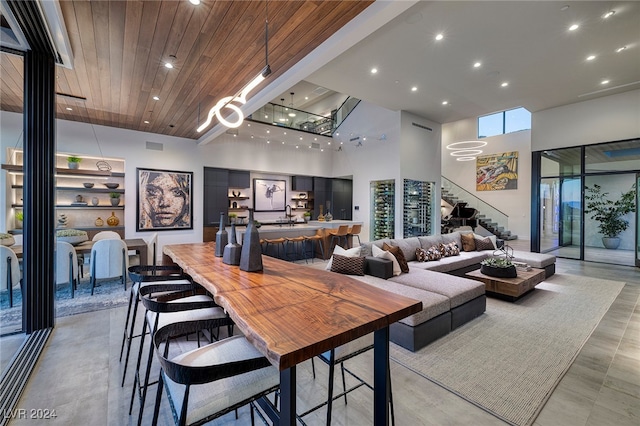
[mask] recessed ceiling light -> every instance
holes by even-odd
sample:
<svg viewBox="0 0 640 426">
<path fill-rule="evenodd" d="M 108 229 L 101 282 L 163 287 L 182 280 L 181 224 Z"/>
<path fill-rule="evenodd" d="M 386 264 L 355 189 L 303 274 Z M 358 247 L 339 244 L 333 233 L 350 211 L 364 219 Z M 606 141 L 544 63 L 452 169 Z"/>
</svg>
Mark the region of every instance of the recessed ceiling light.
<svg viewBox="0 0 640 426">
<path fill-rule="evenodd" d="M 285 141 L 282 141 L 282 144 L 285 144 Z"/>
<path fill-rule="evenodd" d="M 270 133 L 270 130 L 267 130 L 266 133 Z"/>
<path fill-rule="evenodd" d="M 195 5 L 199 5 L 200 4 L 200 0 L 189 0 L 191 4 Z"/>
<path fill-rule="evenodd" d="M 267 119 L 268 117 L 269 116 L 265 114 L 264 118 Z"/>
<path fill-rule="evenodd" d="M 331 142 L 329 140 L 328 145 L 331 145 Z"/>
<path fill-rule="evenodd" d="M 144 120 L 144 121 L 145 124 L 149 124 L 149 121 L 148 120 Z"/>
<path fill-rule="evenodd" d="M 321 148 L 321 152 L 325 151 L 323 150 L 325 149 Z"/>
<path fill-rule="evenodd" d="M 308 100 L 309 99 L 306 95 L 305 98 L 305 100 Z"/>
<path fill-rule="evenodd" d="M 569 31 L 574 31 L 578 29 L 579 27 L 579 25 L 578 24 L 574 24 L 569 27 Z"/>
<path fill-rule="evenodd" d="M 507 82 L 503 82 L 502 84 L 501 82 L 501 87 L 506 87 L 510 84 Z"/>
<path fill-rule="evenodd" d="M 600 82 L 602 83 L 600 84 L 605 85 L 610 83 L 610 80 L 604 80 Z"/>
<path fill-rule="evenodd" d="M 299 145 L 296 145 L 297 150 L 299 147 Z"/>
<path fill-rule="evenodd" d="M 308 146 L 309 150 L 312 146 L 310 145 Z"/>
<path fill-rule="evenodd" d="M 435 40 L 439 41 L 443 39 L 444 37 L 442 33 L 440 33 L 436 35 Z"/>
<path fill-rule="evenodd" d="M 595 59 L 597 57 L 594 55 L 589 55 L 586 59 L 587 61 L 591 61 Z"/>
<path fill-rule="evenodd" d="M 564 11 L 565 11 L 569 9 L 570 7 L 569 5 L 565 5 L 559 10 Z"/>
<path fill-rule="evenodd" d="M 363 137 L 363 141 L 366 141 L 366 137 Z"/>
<path fill-rule="evenodd" d="M 411 91 L 415 92 L 419 89 L 415 86 L 413 86 L 411 89 Z"/>
<path fill-rule="evenodd" d="M 339 132 L 336 132 L 336 136 L 339 136 L 340 135 Z"/>
<path fill-rule="evenodd" d="M 283 132 L 284 135 L 287 135 L 287 132 Z"/>
<path fill-rule="evenodd" d="M 153 96 L 153 100 L 157 101 L 161 99 L 157 96 Z"/>
<path fill-rule="evenodd" d="M 300 140 L 303 140 L 303 137 L 299 137 Z"/>
<path fill-rule="evenodd" d="M 482 65 L 481 62 L 476 62 L 473 64 L 474 68 L 478 68 Z"/>
<path fill-rule="evenodd" d="M 314 138 L 314 141 L 317 141 L 317 138 Z"/>
<path fill-rule="evenodd" d="M 377 68 L 372 68 L 370 72 L 372 73 L 370 74 L 376 74 L 378 72 Z"/>
<path fill-rule="evenodd" d="M 340 142 L 340 145 L 343 145 L 343 142 Z"/>
<path fill-rule="evenodd" d="M 68 107 L 66 107 L 67 112 L 68 111 L 72 111 L 72 108 Z"/>
<path fill-rule="evenodd" d="M 251 127 L 252 126 L 248 123 L 247 122 L 247 127 Z"/>
<path fill-rule="evenodd" d="M 268 143 L 266 144 L 270 144 L 270 140 L 265 141 Z"/>
<path fill-rule="evenodd" d="M 444 100 L 446 101 L 442 101 L 442 105 L 448 105 L 448 101 Z"/>
<path fill-rule="evenodd" d="M 253 139 L 254 137 L 254 135 L 249 136 Z"/>
<path fill-rule="evenodd" d="M 609 11 L 605 14 L 603 16 L 604 19 L 606 19 L 614 15 L 616 11 L 612 10 L 610 11 Z"/>
<path fill-rule="evenodd" d="M 297 115 L 294 113 L 289 113 L 288 116 L 290 117 L 294 117 Z"/>
<path fill-rule="evenodd" d="M 173 64 L 169 62 L 165 62 L 164 66 L 169 69 L 173 69 L 174 68 Z"/>
<path fill-rule="evenodd" d="M 617 49 L 616 48 L 616 53 L 619 53 L 623 51 L 627 48 L 627 46 L 623 46 L 621 47 Z"/>
<path fill-rule="evenodd" d="M 280 118 L 279 120 L 280 122 L 284 122 L 287 120 L 284 118 Z"/>
</svg>

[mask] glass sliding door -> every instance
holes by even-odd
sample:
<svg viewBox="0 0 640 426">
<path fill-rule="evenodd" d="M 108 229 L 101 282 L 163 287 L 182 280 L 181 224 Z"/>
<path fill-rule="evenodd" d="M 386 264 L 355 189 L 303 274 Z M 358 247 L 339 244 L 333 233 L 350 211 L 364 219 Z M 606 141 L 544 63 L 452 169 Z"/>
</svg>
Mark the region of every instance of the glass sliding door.
<svg viewBox="0 0 640 426">
<path fill-rule="evenodd" d="M 551 253 L 563 257 L 580 259 L 581 233 L 581 178 L 547 178 L 541 180 L 540 192 L 541 196 L 540 204 L 541 208 L 540 216 L 541 220 L 540 228 L 541 230 L 540 251 L 544 253 Z"/>
</svg>

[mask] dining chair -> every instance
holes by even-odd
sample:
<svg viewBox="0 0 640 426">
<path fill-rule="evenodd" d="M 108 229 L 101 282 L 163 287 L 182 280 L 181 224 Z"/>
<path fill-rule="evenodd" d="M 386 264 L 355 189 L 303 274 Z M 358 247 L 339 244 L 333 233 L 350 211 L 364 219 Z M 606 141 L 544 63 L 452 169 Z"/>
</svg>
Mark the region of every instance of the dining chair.
<svg viewBox="0 0 640 426">
<path fill-rule="evenodd" d="M 90 279 L 91 285 L 91 295 L 93 295 L 96 282 L 97 279 L 120 277 L 124 288 L 126 291 L 127 272 L 128 266 L 127 245 L 122 239 L 104 239 L 96 241 L 92 247 L 90 260 L 91 266 L 91 275 Z"/>
<path fill-rule="evenodd" d="M 9 293 L 9 307 L 13 307 L 13 289 L 18 286 L 22 289 L 22 279 L 18 259 L 14 251 L 8 247 L 4 246 L 0 246 L 0 273 L 1 287 L 7 289 Z"/>
<path fill-rule="evenodd" d="M 107 239 L 121 239 L 121 235 L 114 231 L 100 231 L 93 236 L 92 241 L 97 241 Z"/>
<path fill-rule="evenodd" d="M 177 336 L 198 328 L 199 324 L 195 322 L 172 324 L 158 329 L 153 338 L 156 356 L 161 364 L 152 425 L 158 425 L 159 411 L 164 388 L 167 394 L 174 420 L 176 425 L 190 425 L 206 423 L 247 404 L 251 404 L 251 424 L 254 425 L 253 401 L 278 390 L 280 383 L 279 371 L 243 336 L 237 335 L 173 356 L 169 355 L 169 340 Z M 273 408 L 270 401 L 265 398 L 265 402 Z"/>
<path fill-rule="evenodd" d="M 196 333 L 197 342 L 200 347 L 200 331 L 209 330 L 211 338 L 218 338 L 220 333 L 213 335 L 213 327 L 218 328 L 219 320 L 228 318 L 226 312 L 220 307 L 215 302 L 209 295 L 193 295 L 193 288 L 185 290 L 185 286 L 178 284 L 173 285 L 167 284 L 153 284 L 141 287 L 139 293 L 141 301 L 146 310 L 142 327 L 138 357 L 135 371 L 129 411 L 131 415 L 136 392 L 137 392 L 140 405 L 138 420 L 138 426 L 142 423 L 143 412 L 145 404 L 148 386 L 154 383 L 148 383 L 153 359 L 153 342 L 150 342 L 148 356 L 146 362 L 146 370 L 142 378 L 140 372 L 146 333 L 152 337 L 158 329 L 169 324 L 175 324 L 187 321 L 196 321 L 200 326 Z M 229 320 L 224 323 L 229 327 L 228 331 L 231 336 L 233 323 Z M 154 297 L 160 293 L 160 296 Z"/>
<path fill-rule="evenodd" d="M 74 294 L 79 278 L 79 271 L 77 255 L 74 247 L 69 243 L 62 241 L 57 241 L 56 244 L 55 256 L 56 260 L 55 265 L 56 285 L 60 284 L 69 283 L 71 290 L 71 297 L 74 298 Z"/>
<path fill-rule="evenodd" d="M 195 289 L 196 285 L 190 279 L 182 270 L 178 265 L 164 265 L 160 266 L 150 265 L 135 265 L 128 268 L 129 277 L 132 281 L 132 285 L 129 297 L 127 315 L 125 321 L 120 357 L 121 363 L 124 350 L 125 342 L 127 343 L 127 348 L 122 380 L 122 386 L 124 386 L 129 359 L 132 339 L 141 335 L 134 335 L 134 331 L 139 303 L 140 299 L 139 292 L 140 287 L 152 285 L 166 284 L 167 288 L 176 289 L 172 286 L 184 286 L 184 290 Z"/>
<path fill-rule="evenodd" d="M 148 239 L 144 239 L 147 245 L 147 254 L 146 265 L 157 265 L 157 251 L 158 233 L 156 232 L 151 234 Z M 136 253 L 137 254 L 129 254 L 129 265 L 132 266 L 142 265 L 140 255 Z"/>
<path fill-rule="evenodd" d="M 326 425 L 329 426 L 331 422 L 332 405 L 334 400 L 344 397 L 345 405 L 347 404 L 347 394 L 360 387 L 365 386 L 374 391 L 372 386 L 346 368 L 344 362 L 356 356 L 373 349 L 374 345 L 374 335 L 371 333 L 366 335 L 319 355 L 318 358 L 329 366 L 329 371 L 328 394 L 327 401 L 307 410 L 298 416 L 302 417 L 326 405 L 327 407 L 327 414 Z M 340 364 L 341 374 L 342 378 L 343 392 L 335 396 L 333 394 L 335 364 Z M 389 391 L 390 397 L 389 404 L 390 408 L 391 424 L 395 425 L 392 391 L 391 390 L 390 370 L 387 370 L 387 376 L 389 384 Z M 345 373 L 347 373 L 357 380 L 359 383 L 347 389 Z M 312 360 L 312 375 L 315 380 L 315 365 L 313 357 Z"/>
</svg>

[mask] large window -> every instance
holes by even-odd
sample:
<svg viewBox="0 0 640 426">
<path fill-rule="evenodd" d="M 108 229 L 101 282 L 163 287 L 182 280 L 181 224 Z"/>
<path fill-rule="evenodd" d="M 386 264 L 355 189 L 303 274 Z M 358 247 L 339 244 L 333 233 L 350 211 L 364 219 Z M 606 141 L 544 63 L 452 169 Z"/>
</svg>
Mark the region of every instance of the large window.
<svg viewBox="0 0 640 426">
<path fill-rule="evenodd" d="M 484 116 L 478 117 L 478 138 L 482 138 L 504 134 L 518 131 L 531 129 L 531 113 L 523 107 L 500 112 Z"/>
</svg>

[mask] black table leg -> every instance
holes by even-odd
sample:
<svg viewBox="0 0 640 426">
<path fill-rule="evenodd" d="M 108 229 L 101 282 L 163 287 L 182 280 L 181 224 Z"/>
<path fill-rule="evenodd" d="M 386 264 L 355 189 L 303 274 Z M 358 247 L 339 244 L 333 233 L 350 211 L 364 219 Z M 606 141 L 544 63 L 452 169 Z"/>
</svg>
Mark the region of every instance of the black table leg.
<svg viewBox="0 0 640 426">
<path fill-rule="evenodd" d="M 296 423 L 296 365 L 280 372 L 280 396 L 281 400 L 280 417 L 279 426 L 294 426 Z"/>
<path fill-rule="evenodd" d="M 389 425 L 389 411 L 390 391 L 388 370 L 389 368 L 389 328 L 385 327 L 374 332 L 374 426 Z"/>
</svg>

